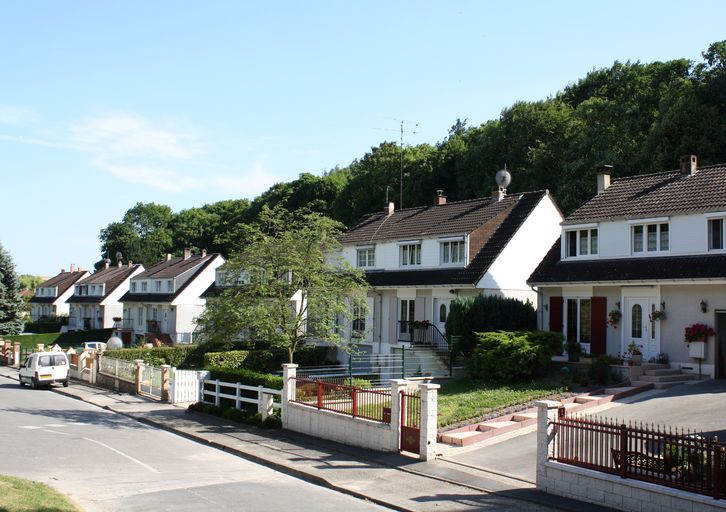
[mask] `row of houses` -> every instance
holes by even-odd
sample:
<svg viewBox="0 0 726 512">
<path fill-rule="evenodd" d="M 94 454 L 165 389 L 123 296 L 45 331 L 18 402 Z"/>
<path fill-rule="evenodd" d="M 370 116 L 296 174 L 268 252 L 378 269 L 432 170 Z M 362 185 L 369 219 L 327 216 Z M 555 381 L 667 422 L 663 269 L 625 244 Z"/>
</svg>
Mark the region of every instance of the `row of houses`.
<svg viewBox="0 0 726 512">
<path fill-rule="evenodd" d="M 392 202 L 382 211 L 367 216 L 343 235 L 343 257 L 353 266 L 363 269 L 371 286 L 367 315 L 347 328 L 366 334 L 355 341 L 363 352 L 387 354 L 412 343 L 411 323 L 443 337 L 451 301 L 458 297 L 497 295 L 531 301 L 537 308 L 538 324 L 541 329 L 562 332 L 565 340 L 580 343 L 590 354 L 624 354 L 631 343 L 642 346 L 645 360 L 668 354 L 671 364 L 687 371 L 697 371 L 684 340 L 684 328 L 700 322 L 716 329 L 715 343 L 708 343 L 698 371 L 711 376 L 726 377 L 726 253 L 726 164 L 698 168 L 696 156 L 683 156 L 680 169 L 611 180 L 611 167 L 598 168 L 594 197 L 565 219 L 547 190 L 509 194 L 501 187 L 495 187 L 490 197 L 450 203 L 440 190 L 429 206 L 396 210 Z M 125 336 L 159 334 L 176 343 L 192 341 L 193 320 L 204 309 L 204 291 L 215 281 L 214 271 L 224 262 L 220 255 L 171 257 L 148 270 L 126 266 L 128 284 L 120 298 Z M 66 279 L 75 289 L 63 301 L 69 305 L 72 325 L 110 326 L 101 296 L 113 294 L 113 286 L 100 279 L 104 271 L 123 287 L 120 269 L 105 268 L 95 274 L 63 273 L 40 286 L 48 295 L 36 294 L 31 303 L 40 308 L 50 304 L 49 298 L 62 296 L 60 282 Z"/>
</svg>

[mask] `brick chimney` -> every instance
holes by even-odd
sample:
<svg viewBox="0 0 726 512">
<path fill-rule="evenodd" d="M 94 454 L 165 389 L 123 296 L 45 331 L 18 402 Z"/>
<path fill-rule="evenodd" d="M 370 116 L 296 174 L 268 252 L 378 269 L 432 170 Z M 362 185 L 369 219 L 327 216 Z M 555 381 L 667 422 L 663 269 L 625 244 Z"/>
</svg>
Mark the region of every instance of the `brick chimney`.
<svg viewBox="0 0 726 512">
<path fill-rule="evenodd" d="M 395 206 L 394 202 L 389 202 L 386 208 L 384 208 L 384 212 L 389 216 L 393 214 L 395 210 Z"/>
<path fill-rule="evenodd" d="M 191 256 L 191 249 L 189 248 L 184 248 L 183 257 L 184 260 L 186 260 L 190 258 Z"/>
<path fill-rule="evenodd" d="M 597 168 L 597 193 L 600 194 L 610 186 L 613 165 L 602 165 Z"/>
<path fill-rule="evenodd" d="M 71 273 L 75 272 L 75 264 L 71 264 L 70 267 L 70 271 Z M 63 272 L 65 271 L 64 269 Z"/>
<path fill-rule="evenodd" d="M 110 261 L 107 257 L 104 261 L 104 269 L 108 269 L 110 266 Z"/>
<path fill-rule="evenodd" d="M 494 186 L 492 189 L 492 199 L 496 202 L 498 202 L 502 200 L 506 195 L 506 188 L 499 186 Z"/>
<path fill-rule="evenodd" d="M 697 155 L 683 155 L 680 159 L 680 170 L 682 175 L 695 175 L 697 171 Z"/>
<path fill-rule="evenodd" d="M 207 256 L 207 251 L 206 249 L 202 249 L 201 252 L 201 257 L 203 258 Z"/>
<path fill-rule="evenodd" d="M 166 261 L 170 261 L 172 259 L 172 255 L 169 253 L 167 253 L 166 256 Z"/>
<path fill-rule="evenodd" d="M 436 205 L 445 205 L 447 202 L 447 196 L 445 195 L 443 190 L 437 190 L 433 200 L 433 204 Z"/>
<path fill-rule="evenodd" d="M 133 265 L 133 262 L 130 260 L 128 260 L 127 266 L 130 267 L 134 266 Z"/>
</svg>

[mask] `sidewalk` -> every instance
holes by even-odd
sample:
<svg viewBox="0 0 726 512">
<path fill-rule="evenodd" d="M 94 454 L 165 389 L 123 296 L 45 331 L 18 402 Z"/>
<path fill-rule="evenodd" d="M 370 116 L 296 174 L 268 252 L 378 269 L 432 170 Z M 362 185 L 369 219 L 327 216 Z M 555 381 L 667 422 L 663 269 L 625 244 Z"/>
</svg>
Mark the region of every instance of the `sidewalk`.
<svg viewBox="0 0 726 512">
<path fill-rule="evenodd" d="M 183 407 L 158 402 L 134 395 L 122 394 L 73 381 L 69 388 L 54 386 L 52 391 L 69 396 L 236 455 L 279 471 L 334 490 L 364 499 L 395 510 L 408 511 L 462 511 L 488 509 L 510 511 L 581 510 L 586 506 L 581 502 L 553 496 L 537 491 L 531 483 L 468 467 L 459 467 L 443 461 L 425 463 L 396 454 L 374 452 L 323 440 L 284 430 L 265 430 L 190 411 Z M 0 366 L 0 376 L 17 380 L 17 370 Z M 588 505 L 588 510 L 609 510 Z"/>
</svg>

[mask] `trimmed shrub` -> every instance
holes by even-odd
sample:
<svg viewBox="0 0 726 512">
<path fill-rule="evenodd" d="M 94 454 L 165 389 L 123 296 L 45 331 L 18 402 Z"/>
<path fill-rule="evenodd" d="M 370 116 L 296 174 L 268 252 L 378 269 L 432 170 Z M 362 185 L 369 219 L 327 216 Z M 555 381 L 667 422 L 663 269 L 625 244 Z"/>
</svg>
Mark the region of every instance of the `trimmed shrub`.
<svg viewBox="0 0 726 512">
<path fill-rule="evenodd" d="M 279 371 L 284 363 L 288 362 L 288 351 L 283 349 L 274 350 L 238 350 L 222 352 L 209 352 L 204 355 L 204 367 L 245 368 L 261 372 L 270 372 Z M 321 366 L 327 357 L 328 347 L 310 347 L 301 349 L 294 354 L 295 361 L 301 366 Z"/>
<path fill-rule="evenodd" d="M 484 296 L 480 295 L 473 298 L 458 298 L 452 301 L 449 314 L 446 323 L 446 331 L 448 335 L 461 336 L 460 351 L 467 355 L 472 353 L 477 344 L 477 333 L 499 331 L 532 331 L 536 329 L 536 311 L 529 301 L 525 302 L 515 299 L 496 296 Z"/>
<path fill-rule="evenodd" d="M 202 361 L 201 356 L 196 345 L 177 345 L 179 346 L 165 347 L 122 349 L 108 351 L 107 355 L 114 358 L 132 361 L 138 359 L 142 359 L 147 364 L 158 366 L 166 364 L 180 368 L 196 368 L 201 367 Z"/>
<path fill-rule="evenodd" d="M 494 332 L 476 333 L 477 345 L 469 361 L 469 371 L 471 377 L 478 380 L 493 381 L 508 381 L 523 380 L 544 374 L 552 356 L 562 350 L 561 334 L 538 331 L 528 332 L 509 332 L 501 331 Z"/>
<path fill-rule="evenodd" d="M 249 369 L 239 368 L 208 367 L 207 369 L 211 372 L 210 380 L 218 380 L 226 382 L 255 386 L 263 385 L 264 387 L 272 389 L 283 389 L 283 380 L 281 376 L 261 373 Z"/>
<path fill-rule="evenodd" d="M 249 425 L 260 426 L 263 428 L 282 428 L 281 416 L 274 414 L 263 421 L 260 414 L 225 406 L 218 407 L 212 404 L 201 402 L 189 405 L 188 410 L 218 416 L 233 421 Z"/>
</svg>

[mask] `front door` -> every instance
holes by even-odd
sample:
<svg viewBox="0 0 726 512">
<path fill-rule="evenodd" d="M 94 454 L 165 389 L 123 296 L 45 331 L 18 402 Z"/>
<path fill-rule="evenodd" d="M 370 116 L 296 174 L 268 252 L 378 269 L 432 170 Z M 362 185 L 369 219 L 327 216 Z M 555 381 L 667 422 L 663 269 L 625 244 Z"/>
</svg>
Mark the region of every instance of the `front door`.
<svg viewBox="0 0 726 512">
<path fill-rule="evenodd" d="M 625 318 L 623 336 L 623 353 L 627 353 L 629 344 L 634 343 L 640 346 L 643 357 L 643 361 L 646 362 L 651 358 L 655 358 L 660 352 L 660 328 L 659 321 L 652 319 L 651 313 L 657 309 L 656 304 L 656 299 L 652 297 L 630 297 L 625 300 L 626 307 L 624 313 Z"/>
<path fill-rule="evenodd" d="M 450 310 L 451 299 L 444 299 L 438 298 L 433 301 L 434 310 L 433 315 L 434 323 L 441 333 L 445 333 L 445 324 L 449 314 Z"/>
<path fill-rule="evenodd" d="M 415 299 L 399 299 L 400 302 L 399 307 L 399 340 L 404 341 L 411 341 L 411 327 L 410 322 L 413 322 L 415 318 Z"/>
</svg>

